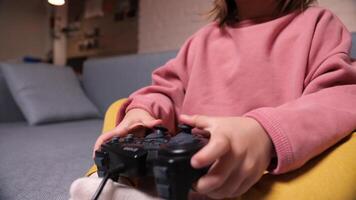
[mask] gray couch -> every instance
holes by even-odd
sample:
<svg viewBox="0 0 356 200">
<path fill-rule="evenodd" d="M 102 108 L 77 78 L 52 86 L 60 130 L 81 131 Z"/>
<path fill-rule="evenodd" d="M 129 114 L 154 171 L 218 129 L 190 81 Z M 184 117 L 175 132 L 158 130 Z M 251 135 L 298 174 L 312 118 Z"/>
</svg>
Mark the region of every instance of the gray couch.
<svg viewBox="0 0 356 200">
<path fill-rule="evenodd" d="M 95 140 L 101 131 L 102 119 L 92 119 L 49 124 L 36 126 L 29 126 L 25 120 L 20 110 L 17 106 L 8 89 L 3 76 L 0 71 L 0 186 L 0 200 L 32 200 L 43 199 L 47 200 L 54 199 L 58 200 L 67 199 L 70 185 L 73 180 L 84 175 L 87 169 L 92 165 L 91 152 Z M 96 105 L 103 115 L 110 104 L 120 98 L 126 97 L 135 90 L 150 83 L 150 75 L 153 69 L 163 64 L 169 59 L 175 56 L 175 51 L 152 54 L 143 54 L 88 60 L 84 65 L 84 70 L 82 78 L 82 86 L 90 100 Z"/>
</svg>

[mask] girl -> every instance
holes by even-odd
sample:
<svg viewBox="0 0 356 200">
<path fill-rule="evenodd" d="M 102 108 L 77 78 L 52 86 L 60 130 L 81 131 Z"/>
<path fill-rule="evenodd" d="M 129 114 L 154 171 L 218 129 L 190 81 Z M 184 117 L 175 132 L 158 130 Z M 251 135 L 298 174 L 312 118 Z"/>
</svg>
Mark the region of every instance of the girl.
<svg viewBox="0 0 356 200">
<path fill-rule="evenodd" d="M 152 85 L 141 89 L 131 95 L 120 111 L 121 117 L 116 128 L 98 138 L 94 150 L 98 149 L 103 142 L 114 136 L 122 136 L 135 127 L 152 127 L 161 123 L 173 133 L 178 122 L 189 124 L 210 135 L 209 143 L 191 159 L 191 164 L 195 169 L 212 165 L 208 173 L 199 179 L 194 187 L 198 192 L 212 198 L 219 198 L 237 197 L 244 193 L 258 181 L 267 169 L 271 174 L 281 174 L 300 168 L 309 160 L 327 149 L 352 132 L 356 127 L 356 84 L 356 68 L 352 66 L 349 51 L 351 44 L 350 34 L 339 20 L 328 10 L 312 6 L 313 0 L 215 0 L 211 14 L 214 18 L 214 22 L 204 27 L 187 40 L 176 57 L 154 72 Z"/>
</svg>

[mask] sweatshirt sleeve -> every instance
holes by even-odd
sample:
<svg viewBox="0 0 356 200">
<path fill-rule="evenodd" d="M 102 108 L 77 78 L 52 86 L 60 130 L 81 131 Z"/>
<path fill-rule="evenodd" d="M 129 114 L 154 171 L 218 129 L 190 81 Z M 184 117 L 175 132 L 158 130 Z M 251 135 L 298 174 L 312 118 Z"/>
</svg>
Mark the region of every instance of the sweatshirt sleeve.
<svg viewBox="0 0 356 200">
<path fill-rule="evenodd" d="M 185 89 L 189 78 L 188 73 L 193 58 L 192 47 L 193 35 L 183 45 L 175 58 L 170 60 L 164 65 L 155 70 L 152 74 L 152 84 L 137 91 L 130 95 L 127 102 L 122 107 L 119 112 L 120 119 L 119 117 L 117 124 L 121 121 L 127 111 L 134 108 L 138 108 L 143 109 L 150 113 L 154 118 L 163 120 L 163 125 L 173 132 L 177 119 L 177 115 L 176 110 L 182 106 L 183 98 L 184 100 Z"/>
<path fill-rule="evenodd" d="M 245 114 L 245 116 L 254 118 L 261 124 L 269 135 L 274 145 L 277 157 L 277 162 L 275 167 L 271 172 L 276 174 L 283 173 L 296 169 L 300 167 L 309 160 L 322 152 L 336 143 L 356 129 L 356 62 L 353 63 L 349 55 L 349 50 L 351 46 L 351 39 L 350 34 L 337 18 L 330 13 L 325 13 L 319 20 L 315 27 L 310 48 L 303 93 L 300 97 L 277 107 L 264 107 L 253 110 Z"/>
</svg>

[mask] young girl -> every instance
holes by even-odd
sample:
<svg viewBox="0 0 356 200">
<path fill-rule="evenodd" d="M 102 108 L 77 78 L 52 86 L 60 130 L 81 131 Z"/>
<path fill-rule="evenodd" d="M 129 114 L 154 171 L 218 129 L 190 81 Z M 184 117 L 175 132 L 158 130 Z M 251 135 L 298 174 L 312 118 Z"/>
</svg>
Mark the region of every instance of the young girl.
<svg viewBox="0 0 356 200">
<path fill-rule="evenodd" d="M 210 135 L 209 143 L 190 160 L 194 169 L 212 165 L 209 172 L 198 180 L 195 186 L 196 191 L 212 198 L 224 198 L 240 196 L 255 184 L 267 170 L 274 174 L 286 173 L 301 167 L 309 160 L 327 149 L 352 132 L 356 127 L 356 68 L 352 66 L 349 51 L 351 44 L 350 34 L 339 20 L 330 11 L 311 5 L 314 0 L 214 0 L 214 8 L 211 13 L 215 20 L 200 30 L 187 40 L 176 57 L 154 72 L 152 85 L 141 89 L 131 95 L 121 110 L 121 118 L 117 127 L 113 130 L 99 137 L 95 145 L 96 150 L 105 141 L 114 136 L 123 136 L 134 127 L 151 127 L 161 124 L 169 128 L 174 134 L 177 123 L 186 123 Z"/>
</svg>

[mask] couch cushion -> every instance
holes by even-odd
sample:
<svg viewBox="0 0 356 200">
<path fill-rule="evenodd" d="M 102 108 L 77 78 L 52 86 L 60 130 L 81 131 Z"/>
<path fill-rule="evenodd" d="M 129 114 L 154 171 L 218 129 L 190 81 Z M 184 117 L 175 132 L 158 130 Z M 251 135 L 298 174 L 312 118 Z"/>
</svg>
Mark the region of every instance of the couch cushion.
<svg viewBox="0 0 356 200">
<path fill-rule="evenodd" d="M 98 110 L 85 95 L 80 86 L 79 82 L 74 73 L 70 68 L 64 67 L 57 67 L 47 64 L 2 64 L 2 69 L 6 82 L 10 89 L 11 93 L 24 115 L 28 122 L 32 125 L 51 122 L 55 122 L 67 120 L 72 120 L 98 117 Z"/>
<path fill-rule="evenodd" d="M 14 100 L 8 88 L 5 80 L 0 69 L 0 123 L 12 122 L 17 121 L 25 121 L 25 119 L 23 115 Z"/>
<path fill-rule="evenodd" d="M 28 126 L 27 122 L 6 123 L 0 124 L 0 153 L 2 151 L 0 169 L 0 199 L 3 200 L 36 200 L 69 200 L 69 185 L 76 179 L 83 176 L 89 167 L 93 164 L 92 157 L 92 151 L 93 145 L 101 130 L 102 124 L 102 120 L 93 119 L 91 120 L 83 120 L 72 122 L 50 124 L 39 126 Z"/>
<path fill-rule="evenodd" d="M 98 107 L 103 115 L 110 104 L 119 99 L 127 96 L 136 90 L 151 83 L 151 74 L 154 69 L 166 63 L 169 59 L 174 58 L 178 51 L 168 51 L 162 53 L 140 54 L 122 56 L 89 60 L 84 63 L 83 76 L 83 83 L 85 91 L 90 98 Z"/>
</svg>

